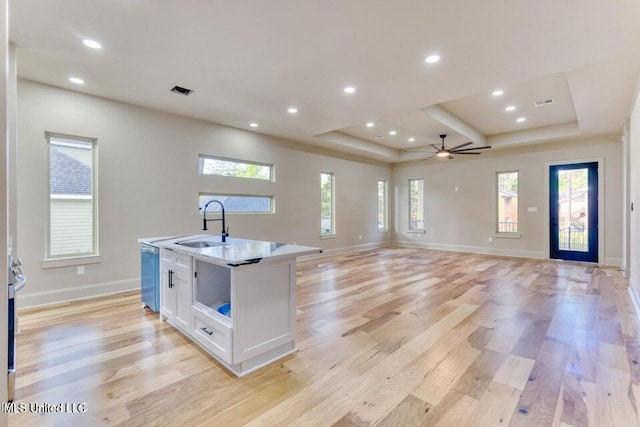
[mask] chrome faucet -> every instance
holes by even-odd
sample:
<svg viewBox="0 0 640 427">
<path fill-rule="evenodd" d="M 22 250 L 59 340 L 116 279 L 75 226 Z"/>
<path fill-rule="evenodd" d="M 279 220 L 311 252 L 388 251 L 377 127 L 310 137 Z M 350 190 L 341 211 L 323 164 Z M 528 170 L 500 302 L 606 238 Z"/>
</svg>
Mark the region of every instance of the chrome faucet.
<svg viewBox="0 0 640 427">
<path fill-rule="evenodd" d="M 222 221 L 222 227 L 221 238 L 222 242 L 226 242 L 226 237 L 229 236 L 228 229 L 225 224 L 225 212 L 224 205 L 220 201 L 213 199 L 206 203 L 204 207 L 203 218 L 203 231 L 207 231 L 207 221 Z M 222 214 L 221 218 L 213 219 L 207 219 L 206 216 L 207 207 L 214 202 L 218 203 L 221 207 L 221 214 Z"/>
</svg>

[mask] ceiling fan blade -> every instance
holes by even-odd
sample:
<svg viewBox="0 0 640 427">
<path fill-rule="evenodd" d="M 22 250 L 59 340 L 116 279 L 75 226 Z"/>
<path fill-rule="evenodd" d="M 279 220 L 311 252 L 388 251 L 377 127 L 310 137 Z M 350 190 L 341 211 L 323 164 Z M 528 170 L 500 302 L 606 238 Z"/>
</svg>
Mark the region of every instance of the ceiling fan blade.
<svg viewBox="0 0 640 427">
<path fill-rule="evenodd" d="M 438 151 L 440 150 L 440 146 L 439 148 L 436 144 L 431 144 L 429 145 Z"/>
<path fill-rule="evenodd" d="M 453 160 L 455 158 L 451 155 L 450 154 L 447 158 L 450 160 Z"/>
<path fill-rule="evenodd" d="M 455 147 L 448 149 L 449 152 L 454 151 L 458 149 L 469 145 L 473 143 L 471 142 L 468 142 L 461 144 Z"/>
<path fill-rule="evenodd" d="M 436 154 L 434 154 L 430 155 L 430 156 L 423 159 L 421 160 L 425 161 L 430 159 L 436 156 Z"/>
<path fill-rule="evenodd" d="M 474 152 L 456 152 L 451 154 L 462 155 L 479 155 L 482 153 Z"/>
<path fill-rule="evenodd" d="M 457 150 L 450 149 L 449 151 L 452 152 L 461 152 L 478 150 L 489 149 L 492 147 L 490 146 L 484 146 L 482 147 L 475 147 Z"/>
</svg>

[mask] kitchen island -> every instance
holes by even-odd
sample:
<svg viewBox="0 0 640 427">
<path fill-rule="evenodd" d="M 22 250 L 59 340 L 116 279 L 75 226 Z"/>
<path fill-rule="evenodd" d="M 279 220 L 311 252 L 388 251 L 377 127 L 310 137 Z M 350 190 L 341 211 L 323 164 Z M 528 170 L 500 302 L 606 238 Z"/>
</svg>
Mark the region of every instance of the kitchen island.
<svg viewBox="0 0 640 427">
<path fill-rule="evenodd" d="M 260 368 L 295 351 L 296 301 L 296 257 L 322 252 L 320 248 L 228 237 L 224 243 L 220 236 L 194 235 L 178 238 L 154 239 L 153 244 L 160 247 L 160 317 L 183 332 L 237 376 L 241 376 Z M 142 243 L 150 243 L 145 239 L 138 239 Z"/>
</svg>

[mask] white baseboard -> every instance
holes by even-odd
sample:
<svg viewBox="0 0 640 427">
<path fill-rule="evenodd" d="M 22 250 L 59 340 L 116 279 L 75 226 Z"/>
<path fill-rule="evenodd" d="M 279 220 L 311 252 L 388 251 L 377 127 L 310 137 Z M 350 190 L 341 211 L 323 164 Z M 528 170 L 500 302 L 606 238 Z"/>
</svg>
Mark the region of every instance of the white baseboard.
<svg viewBox="0 0 640 427">
<path fill-rule="evenodd" d="M 382 242 L 378 242 L 359 245 L 341 248 L 338 248 L 323 250 L 323 253 L 302 256 L 298 257 L 298 261 L 305 261 L 319 259 L 339 255 L 374 249 L 392 246 L 392 241 L 384 241 Z"/>
<path fill-rule="evenodd" d="M 527 251 L 510 249 L 506 249 L 482 247 L 455 245 L 432 243 L 423 243 L 407 241 L 396 241 L 392 243 L 396 246 L 407 248 L 418 248 L 438 250 L 467 253 L 472 253 L 490 255 L 505 256 L 522 258 L 541 259 L 545 259 L 545 253 L 542 251 Z"/>
<path fill-rule="evenodd" d="M 622 268 L 622 259 L 620 258 L 606 258 L 605 256 L 604 262 L 605 260 L 604 264 L 607 266 L 612 266 L 620 268 Z"/>
<path fill-rule="evenodd" d="M 628 290 L 638 319 L 640 320 L 640 300 L 639 300 L 637 295 L 630 284 Z"/>
<path fill-rule="evenodd" d="M 140 278 L 132 278 L 90 285 L 78 286 L 39 292 L 27 293 L 21 292 L 17 294 L 16 300 L 19 309 L 48 305 L 83 299 L 132 290 L 140 289 Z"/>
</svg>

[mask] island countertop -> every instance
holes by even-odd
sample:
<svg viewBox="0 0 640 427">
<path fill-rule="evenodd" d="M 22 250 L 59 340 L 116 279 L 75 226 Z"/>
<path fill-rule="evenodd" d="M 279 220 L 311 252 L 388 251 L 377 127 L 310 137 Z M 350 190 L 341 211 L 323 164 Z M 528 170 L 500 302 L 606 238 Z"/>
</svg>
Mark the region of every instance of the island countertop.
<svg viewBox="0 0 640 427">
<path fill-rule="evenodd" d="M 227 237 L 225 243 L 221 242 L 221 237 L 213 235 L 189 235 L 191 236 L 147 238 L 138 239 L 139 243 L 144 243 L 159 247 L 169 249 L 208 262 L 233 267 L 260 262 L 262 260 L 272 260 L 298 257 L 322 252 L 321 248 L 282 243 L 262 241 L 232 237 Z M 190 247 L 179 243 L 187 243 L 205 240 L 212 245 L 207 247 Z"/>
</svg>

